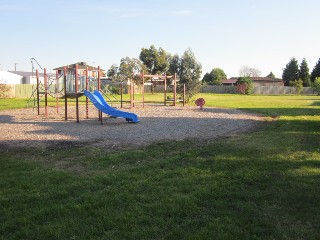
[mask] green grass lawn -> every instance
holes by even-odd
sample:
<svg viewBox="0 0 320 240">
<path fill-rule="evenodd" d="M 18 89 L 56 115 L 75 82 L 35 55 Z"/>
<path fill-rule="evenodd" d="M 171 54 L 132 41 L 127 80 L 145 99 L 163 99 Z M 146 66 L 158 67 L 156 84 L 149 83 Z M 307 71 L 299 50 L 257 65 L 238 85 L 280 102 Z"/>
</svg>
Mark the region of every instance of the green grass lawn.
<svg viewBox="0 0 320 240">
<path fill-rule="evenodd" d="M 52 149 L 0 149 L 0 239 L 320 239 L 320 96 L 252 96 L 201 94 L 194 97 L 204 97 L 207 106 L 237 108 L 266 115 L 268 119 L 266 127 L 255 132 L 244 134 L 230 138 L 223 138 L 213 143 L 200 144 L 192 141 L 173 142 L 154 144 L 141 149 L 108 153 L 102 148 L 67 148 L 63 147 Z M 17 106 L 16 99 L 12 105 Z"/>
</svg>

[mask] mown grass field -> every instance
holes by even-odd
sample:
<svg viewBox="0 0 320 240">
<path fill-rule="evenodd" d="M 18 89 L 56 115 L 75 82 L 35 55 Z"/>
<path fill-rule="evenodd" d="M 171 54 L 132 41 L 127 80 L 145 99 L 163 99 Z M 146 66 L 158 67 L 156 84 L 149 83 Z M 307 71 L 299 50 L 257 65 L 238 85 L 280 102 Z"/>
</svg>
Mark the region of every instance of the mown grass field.
<svg viewBox="0 0 320 240">
<path fill-rule="evenodd" d="M 46 149 L 9 149 L 2 146 L 0 150 L 0 239 L 320 239 L 320 96 L 249 96 L 202 94 L 195 97 L 204 97 L 207 106 L 236 108 L 267 115 L 267 126 L 255 132 L 244 134 L 230 138 L 223 138 L 213 143 L 198 143 L 187 141 L 154 144 L 142 149 L 109 153 L 102 148 L 74 147 L 65 147 Z M 0 108 L 23 107 L 20 100 L 5 100 L 6 106 L 0 98 Z M 161 100 L 163 95 L 156 95 Z"/>
</svg>

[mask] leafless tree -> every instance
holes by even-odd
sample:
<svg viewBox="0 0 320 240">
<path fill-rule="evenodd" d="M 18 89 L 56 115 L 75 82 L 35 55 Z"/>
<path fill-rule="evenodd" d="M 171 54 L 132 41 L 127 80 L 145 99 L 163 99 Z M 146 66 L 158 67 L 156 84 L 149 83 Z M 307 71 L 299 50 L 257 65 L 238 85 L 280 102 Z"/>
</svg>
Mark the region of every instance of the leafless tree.
<svg viewBox="0 0 320 240">
<path fill-rule="evenodd" d="M 257 77 L 261 76 L 261 71 L 259 69 L 252 67 L 246 66 L 242 66 L 239 71 L 239 76 L 242 77 Z"/>
</svg>

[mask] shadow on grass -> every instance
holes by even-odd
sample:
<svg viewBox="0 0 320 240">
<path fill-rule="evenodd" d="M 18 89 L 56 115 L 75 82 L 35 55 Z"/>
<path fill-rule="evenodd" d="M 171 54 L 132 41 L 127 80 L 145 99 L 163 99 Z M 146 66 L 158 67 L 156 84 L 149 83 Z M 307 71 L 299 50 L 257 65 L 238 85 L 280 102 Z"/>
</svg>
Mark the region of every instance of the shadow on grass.
<svg viewBox="0 0 320 240">
<path fill-rule="evenodd" d="M 320 101 L 315 101 L 310 105 L 313 106 L 320 106 Z"/>
<path fill-rule="evenodd" d="M 1 151 L 1 174 L 0 189 L 4 189 L 0 204 L 3 208 L 0 232 L 5 239 L 37 239 L 70 238 L 149 239 L 154 238 L 171 239 L 320 239 L 318 224 L 320 220 L 320 184 L 319 171 L 320 167 L 319 142 L 320 130 L 319 121 L 308 120 L 278 120 L 262 130 L 249 134 L 228 138 L 221 136 L 219 141 L 199 143 L 193 140 L 162 142 L 134 150 L 109 152 L 101 147 L 72 146 L 66 149 L 60 148 L 44 149 L 38 152 L 26 150 L 20 153 L 16 151 Z M 81 122 L 70 136 L 80 137 L 82 128 L 106 132 L 101 136 L 114 141 L 119 137 L 128 138 L 127 131 L 132 131 L 137 139 L 148 136 L 140 130 L 133 130 L 137 125 L 115 122 L 100 126 L 98 122 L 92 120 Z M 319 109 L 287 108 L 244 109 L 272 116 L 312 116 L 319 115 Z M 30 131 L 31 134 L 49 134 L 53 131 L 63 131 L 62 126 L 69 127 L 73 122 L 62 123 L 52 122 L 46 131 Z M 155 133 L 167 130 L 162 126 L 157 125 L 153 118 L 144 118 L 151 126 Z M 76 164 L 81 164 L 84 175 L 72 174 Z M 220 119 L 225 124 L 237 125 L 240 120 Z M 45 166 L 30 162 L 28 158 L 40 158 Z M 72 166 L 46 164 L 50 162 L 59 163 L 63 159 Z M 12 124 L 18 124 L 9 116 L 4 116 L 4 120 Z M 188 125 L 188 117 L 175 121 Z M 107 129 L 116 129 L 117 135 L 112 135 Z M 192 127 L 186 128 L 186 136 L 191 133 Z M 208 124 L 208 119 L 203 119 L 199 124 Z M 42 126 L 48 123 L 28 122 Z M 223 126 L 218 124 L 211 132 Z M 250 122 L 244 120 L 242 127 Z M 61 146 L 70 143 L 61 141 Z M 169 121 L 164 118 L 161 122 Z"/>
<path fill-rule="evenodd" d="M 315 116 L 320 115 L 320 109 L 310 108 L 238 108 L 241 110 L 250 112 L 259 113 L 269 116 Z"/>
<path fill-rule="evenodd" d="M 199 146 L 192 141 L 184 141 L 154 144 L 138 150 L 107 153 L 92 152 L 77 160 L 87 164 L 87 170 L 92 171 L 90 175 L 79 176 L 30 164 L 18 158 L 10 157 L 2 158 L 1 187 L 6 190 L 0 202 L 4 209 L 2 217 L 1 234 L 4 238 L 63 238 L 67 239 L 74 236 L 83 238 L 136 239 L 305 239 L 318 239 L 320 235 L 318 224 L 320 220 L 320 184 L 319 171 L 320 165 L 319 152 L 319 141 L 313 141 L 315 135 L 319 135 L 319 130 L 314 131 L 317 125 L 309 125 L 310 121 L 289 121 L 279 120 L 265 130 Z M 65 151 L 56 156 L 57 160 L 69 151 Z M 23 224 L 23 228 L 16 227 Z"/>
</svg>

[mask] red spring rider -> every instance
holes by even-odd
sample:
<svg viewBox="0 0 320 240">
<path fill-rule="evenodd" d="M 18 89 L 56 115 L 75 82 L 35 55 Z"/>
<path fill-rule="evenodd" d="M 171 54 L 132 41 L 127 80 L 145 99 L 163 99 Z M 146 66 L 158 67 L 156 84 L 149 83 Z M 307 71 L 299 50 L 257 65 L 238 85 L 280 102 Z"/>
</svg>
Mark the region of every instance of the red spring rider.
<svg viewBox="0 0 320 240">
<path fill-rule="evenodd" d="M 200 107 L 200 110 L 203 110 L 203 106 L 205 105 L 205 100 L 202 98 L 198 98 L 195 102 L 196 105 Z"/>
</svg>

